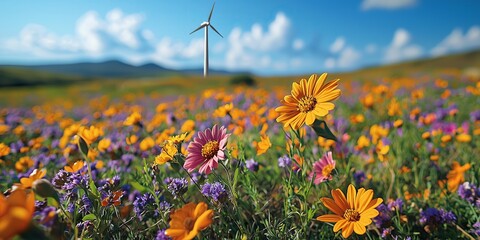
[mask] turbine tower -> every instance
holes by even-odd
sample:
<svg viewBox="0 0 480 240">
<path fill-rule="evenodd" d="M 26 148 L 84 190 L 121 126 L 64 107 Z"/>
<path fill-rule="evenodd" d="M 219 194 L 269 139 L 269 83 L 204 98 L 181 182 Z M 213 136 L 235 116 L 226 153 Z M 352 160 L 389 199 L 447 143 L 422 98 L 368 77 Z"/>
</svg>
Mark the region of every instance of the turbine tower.
<svg viewBox="0 0 480 240">
<path fill-rule="evenodd" d="M 202 23 L 201 24 L 198 28 L 191 32 L 190 34 L 192 34 L 197 31 L 203 28 L 204 28 L 205 33 L 204 46 L 204 76 L 205 78 L 208 74 L 209 63 L 208 50 L 208 27 L 211 27 L 217 34 L 223 38 L 223 37 L 214 27 L 210 22 L 212 15 L 214 9 L 215 3 L 214 3 L 211 10 L 207 21 Z"/>
</svg>

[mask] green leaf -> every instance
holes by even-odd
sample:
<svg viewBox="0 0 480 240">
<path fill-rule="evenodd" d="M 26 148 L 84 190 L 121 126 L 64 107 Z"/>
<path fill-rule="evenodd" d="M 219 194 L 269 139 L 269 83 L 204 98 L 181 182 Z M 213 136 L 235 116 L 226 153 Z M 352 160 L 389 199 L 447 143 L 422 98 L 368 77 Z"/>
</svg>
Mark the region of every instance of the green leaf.
<svg viewBox="0 0 480 240">
<path fill-rule="evenodd" d="M 88 156 L 88 154 L 89 150 L 88 145 L 84 139 L 79 135 L 77 135 L 79 139 L 78 143 L 79 147 L 79 148 L 84 155 L 87 156 Z"/>
<path fill-rule="evenodd" d="M 92 213 L 91 214 L 85 215 L 82 219 L 82 221 L 88 221 L 86 220 L 90 221 L 95 220 L 97 219 L 95 215 Z"/>
<path fill-rule="evenodd" d="M 92 193 L 97 197 L 99 197 L 100 196 L 97 188 L 93 180 L 90 180 L 89 186 Z"/>
<path fill-rule="evenodd" d="M 323 120 L 316 119 L 314 123 L 310 126 L 313 128 L 317 135 L 327 139 L 332 139 L 330 140 L 338 141 L 334 134 L 331 131 L 328 127 L 325 121 Z"/>
<path fill-rule="evenodd" d="M 233 179 L 232 190 L 232 192 L 233 190 L 232 195 L 233 193 L 236 198 L 236 189 L 238 181 L 239 176 L 240 168 L 236 168 Z"/>
<path fill-rule="evenodd" d="M 130 183 L 134 189 L 139 190 L 137 191 L 143 192 L 145 189 L 146 188 L 139 183 L 135 181 L 134 181 L 130 182 Z"/>
</svg>

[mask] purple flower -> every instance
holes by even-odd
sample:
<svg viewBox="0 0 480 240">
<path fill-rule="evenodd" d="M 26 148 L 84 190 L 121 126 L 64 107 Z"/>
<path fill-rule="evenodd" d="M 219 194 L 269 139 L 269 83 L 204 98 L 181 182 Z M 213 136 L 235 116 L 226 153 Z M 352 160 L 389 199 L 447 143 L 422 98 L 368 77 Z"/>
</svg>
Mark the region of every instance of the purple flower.
<svg viewBox="0 0 480 240">
<path fill-rule="evenodd" d="M 279 158 L 278 159 L 278 166 L 282 168 L 286 168 L 290 166 L 292 162 L 290 158 L 286 155 L 284 155 Z"/>
<path fill-rule="evenodd" d="M 404 202 L 403 201 L 401 198 L 398 198 L 394 201 L 389 202 L 387 206 L 388 206 L 388 210 L 389 208 L 392 212 L 396 211 L 401 212 L 403 207 Z"/>
<path fill-rule="evenodd" d="M 100 180 L 99 183 L 100 187 L 97 189 L 100 191 L 112 191 L 118 187 L 120 182 L 120 177 L 117 175 L 110 179 Z"/>
<path fill-rule="evenodd" d="M 211 184 L 209 183 L 204 184 L 201 191 L 204 196 L 212 198 L 214 201 L 218 202 L 222 202 L 227 199 L 228 195 L 226 191 L 224 186 L 220 183 L 218 182 L 216 182 Z"/>
<path fill-rule="evenodd" d="M 480 236 L 480 222 L 477 222 L 473 225 L 473 229 L 472 233 L 477 234 L 475 235 Z"/>
<path fill-rule="evenodd" d="M 468 182 L 464 182 L 464 183 L 460 185 L 457 192 L 460 197 L 464 200 L 468 202 L 473 205 L 475 205 L 480 208 L 480 188 Z"/>
<path fill-rule="evenodd" d="M 41 201 L 35 200 L 35 212 L 39 212 L 43 211 L 44 208 L 48 206 L 47 202 L 45 201 Z"/>
<path fill-rule="evenodd" d="M 427 209 L 421 212 L 420 215 L 420 220 L 419 220 L 422 225 L 426 225 L 437 226 L 441 224 L 454 222 L 456 220 L 456 216 L 451 212 L 448 212 L 442 209 L 431 208 L 427 208 Z"/>
<path fill-rule="evenodd" d="M 161 231 L 160 229 L 157 233 L 155 240 L 170 240 L 171 238 L 166 235 L 165 232 L 167 230 L 163 229 Z"/>
<path fill-rule="evenodd" d="M 146 193 L 142 195 L 137 195 L 137 196 L 133 203 L 133 208 L 135 213 L 140 221 L 145 221 L 151 218 L 154 218 L 158 216 L 159 212 L 156 206 L 154 197 L 150 193 Z"/>
<path fill-rule="evenodd" d="M 379 212 L 379 215 L 373 219 L 377 227 L 381 228 L 385 228 L 391 225 L 391 212 L 389 208 L 384 204 L 382 203 L 376 208 Z"/>
<path fill-rule="evenodd" d="M 470 113 L 470 120 L 473 122 L 480 121 L 480 110 L 476 110 L 478 111 L 474 111 Z"/>
<path fill-rule="evenodd" d="M 88 213 L 93 209 L 93 207 L 92 203 L 89 198 L 85 195 L 83 195 L 81 199 L 81 203 L 82 203 L 79 209 L 79 212 L 86 215 Z"/>
<path fill-rule="evenodd" d="M 81 222 L 76 225 L 77 229 L 78 227 L 79 232 L 85 231 L 86 232 L 87 232 L 92 229 L 93 229 L 94 225 L 91 221 L 87 220 L 88 221 Z"/>
<path fill-rule="evenodd" d="M 366 179 L 367 178 L 364 172 L 360 170 L 359 170 L 355 172 L 353 176 L 355 181 L 356 185 L 361 185 L 361 183 L 363 183 Z"/>
<path fill-rule="evenodd" d="M 40 221 L 44 226 L 48 227 L 51 227 L 55 222 L 57 218 L 56 208 L 51 206 L 47 206 L 40 212 L 39 211 Z"/>
<path fill-rule="evenodd" d="M 246 160 L 245 163 L 246 168 L 253 172 L 259 171 L 258 170 L 259 166 L 258 162 L 257 162 L 253 159 L 248 159 L 250 160 Z"/>
<path fill-rule="evenodd" d="M 167 188 L 172 195 L 176 198 L 182 195 L 187 191 L 188 185 L 188 181 L 184 178 L 173 178 L 169 177 L 164 180 L 165 185 L 166 184 L 167 184 Z"/>
</svg>

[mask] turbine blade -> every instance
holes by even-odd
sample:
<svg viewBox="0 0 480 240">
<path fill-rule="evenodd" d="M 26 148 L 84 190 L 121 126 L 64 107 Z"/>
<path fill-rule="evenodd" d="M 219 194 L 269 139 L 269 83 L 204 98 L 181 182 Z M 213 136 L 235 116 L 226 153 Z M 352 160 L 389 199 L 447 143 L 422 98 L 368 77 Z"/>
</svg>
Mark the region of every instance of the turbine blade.
<svg viewBox="0 0 480 240">
<path fill-rule="evenodd" d="M 197 31 L 204 27 L 202 24 L 201 26 L 200 26 L 196 29 L 189 34 L 192 34 Z"/>
<path fill-rule="evenodd" d="M 207 23 L 208 21 L 209 23 L 214 9 L 215 3 L 215 1 L 212 7 L 211 11 L 209 15 Z"/>
<path fill-rule="evenodd" d="M 210 27 L 219 35 L 223 38 L 223 36 L 213 27 L 214 26 L 210 24 Z"/>
</svg>

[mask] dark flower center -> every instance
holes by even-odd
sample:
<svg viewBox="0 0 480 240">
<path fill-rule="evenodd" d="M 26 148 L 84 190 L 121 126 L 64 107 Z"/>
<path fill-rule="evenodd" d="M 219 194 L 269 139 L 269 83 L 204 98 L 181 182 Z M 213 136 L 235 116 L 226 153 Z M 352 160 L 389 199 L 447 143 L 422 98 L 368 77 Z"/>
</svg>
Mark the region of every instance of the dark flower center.
<svg viewBox="0 0 480 240">
<path fill-rule="evenodd" d="M 315 107 L 317 103 L 317 101 L 315 97 L 311 96 L 305 96 L 299 100 L 298 103 L 298 110 L 301 112 L 306 113 L 312 111 Z"/>
<path fill-rule="evenodd" d="M 360 220 L 360 214 L 357 210 L 353 209 L 347 209 L 344 214 L 343 217 L 348 221 L 352 222 L 356 222 Z"/>
<path fill-rule="evenodd" d="M 219 146 L 218 141 L 214 140 L 206 143 L 202 148 L 201 152 L 202 156 L 206 159 L 210 159 L 216 155 L 219 150 Z"/>
<path fill-rule="evenodd" d="M 184 224 L 185 228 L 189 231 L 193 230 L 195 222 L 194 219 L 190 218 L 191 217 L 187 217 L 186 219 L 185 217 Z"/>
</svg>

